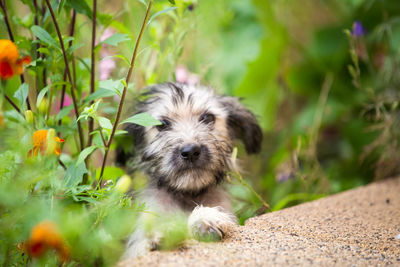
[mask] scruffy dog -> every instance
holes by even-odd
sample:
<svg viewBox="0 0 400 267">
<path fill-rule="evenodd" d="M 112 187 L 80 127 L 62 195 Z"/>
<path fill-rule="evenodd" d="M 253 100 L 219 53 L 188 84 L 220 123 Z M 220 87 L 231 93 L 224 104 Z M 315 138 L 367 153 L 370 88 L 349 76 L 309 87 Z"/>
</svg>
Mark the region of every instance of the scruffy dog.
<svg viewBox="0 0 400 267">
<path fill-rule="evenodd" d="M 137 113 L 147 112 L 160 121 L 162 125 L 147 127 L 131 124 L 126 129 L 134 139 L 136 164 L 149 178 L 149 183 L 146 189 L 140 194 L 140 198 L 152 212 L 173 215 L 181 212 L 188 216 L 188 225 L 194 236 L 213 235 L 222 238 L 231 225 L 236 224 L 236 219 L 232 212 L 228 197 L 224 190 L 219 186 L 226 176 L 227 171 L 233 168 L 231 157 L 234 139 L 239 139 L 243 142 L 248 153 L 255 153 L 259 152 L 262 139 L 262 133 L 254 115 L 240 104 L 237 98 L 226 96 L 217 96 L 211 88 L 200 86 L 192 86 L 176 83 L 166 83 L 153 86 L 144 95 L 145 99 L 138 104 Z M 128 241 L 127 248 L 123 258 L 131 258 L 145 253 L 156 248 L 162 237 L 157 233 L 146 231 L 145 226 L 139 224 L 146 219 L 141 218 L 137 228 Z M 118 149 L 117 162 L 124 164 L 130 155 Z"/>
</svg>

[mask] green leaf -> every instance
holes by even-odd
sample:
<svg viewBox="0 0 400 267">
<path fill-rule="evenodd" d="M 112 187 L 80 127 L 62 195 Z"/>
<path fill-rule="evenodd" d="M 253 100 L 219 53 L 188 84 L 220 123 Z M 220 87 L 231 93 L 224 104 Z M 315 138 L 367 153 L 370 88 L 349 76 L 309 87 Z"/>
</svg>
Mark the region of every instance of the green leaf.
<svg viewBox="0 0 400 267">
<path fill-rule="evenodd" d="M 28 96 L 29 90 L 29 85 L 27 83 L 23 83 L 23 85 L 22 83 L 16 92 L 15 91 L 14 97 L 18 100 L 21 110 L 24 106 L 24 102 L 25 103 Z"/>
<path fill-rule="evenodd" d="M 61 0 L 58 7 L 58 14 L 60 14 L 64 6 L 67 1 L 68 0 Z"/>
<path fill-rule="evenodd" d="M 84 108 L 84 109 L 81 113 L 77 120 L 85 119 L 86 120 L 89 118 L 87 117 L 96 118 L 97 116 L 97 114 L 96 113 L 102 100 L 100 99 L 94 103 L 89 106 Z"/>
<path fill-rule="evenodd" d="M 82 43 L 79 44 L 76 44 L 71 46 L 67 48 L 66 53 L 69 54 L 70 54 L 74 51 L 78 49 L 83 46 L 85 45 Z"/>
<path fill-rule="evenodd" d="M 109 119 L 104 117 L 98 117 L 98 122 L 100 126 L 104 129 L 110 130 L 114 127 L 113 126 Z"/>
<path fill-rule="evenodd" d="M 71 105 L 63 107 L 58 113 L 56 116 L 55 120 L 57 121 L 65 117 L 66 115 L 70 114 L 71 110 L 73 110 L 73 106 L 71 103 Z"/>
<path fill-rule="evenodd" d="M 115 132 L 115 136 L 124 135 L 128 133 L 127 131 L 123 130 L 118 130 Z"/>
<path fill-rule="evenodd" d="M 100 24 L 105 28 L 106 28 L 110 25 L 113 20 L 115 15 L 114 14 L 102 13 L 98 12 L 97 15 L 97 19 Z"/>
<path fill-rule="evenodd" d="M 109 90 L 114 92 L 121 97 L 124 86 L 123 87 L 122 80 L 124 79 L 116 80 L 108 79 L 110 80 L 100 81 L 99 86 L 100 89 L 104 89 Z"/>
<path fill-rule="evenodd" d="M 68 1 L 67 1 L 66 5 L 72 7 L 78 13 L 80 13 L 88 16 L 91 20 L 93 13 L 91 9 L 85 0 L 70 0 Z"/>
<path fill-rule="evenodd" d="M 91 70 L 91 69 L 88 64 L 90 63 L 88 62 L 86 62 L 85 59 L 78 57 L 78 60 L 89 73 Z"/>
<path fill-rule="evenodd" d="M 83 175 L 87 173 L 88 173 L 88 171 L 84 162 L 80 162 L 82 163 L 73 163 L 69 165 L 68 165 L 64 179 L 65 183 L 66 186 L 69 187 L 75 186 L 82 182 Z"/>
<path fill-rule="evenodd" d="M 91 94 L 85 98 L 84 103 L 87 103 L 100 98 L 106 97 L 110 97 L 115 95 L 116 93 L 113 91 L 107 89 L 101 88 L 100 88 L 97 90 L 92 94 Z"/>
<path fill-rule="evenodd" d="M 138 113 L 120 123 L 120 124 L 131 123 L 137 124 L 142 126 L 147 127 L 155 125 L 161 125 L 162 123 L 151 115 L 147 113 Z"/>
<path fill-rule="evenodd" d="M 43 98 L 48 91 L 50 89 L 51 85 L 47 85 L 49 86 L 44 87 L 40 92 L 38 95 L 36 103 L 36 107 L 37 105 L 38 107 L 41 102 Z"/>
<path fill-rule="evenodd" d="M 112 180 L 115 182 L 117 178 L 118 178 L 125 174 L 124 170 L 120 168 L 111 166 L 108 166 L 104 168 L 104 172 L 103 175 L 104 179 L 108 180 Z M 101 168 L 99 168 L 96 172 L 96 179 L 99 179 L 101 171 Z"/>
<path fill-rule="evenodd" d="M 127 66 L 130 66 L 130 62 L 129 61 L 125 56 L 118 54 L 119 55 L 114 55 L 105 57 L 101 60 L 105 60 L 109 58 L 119 58 L 123 60 L 123 62 L 127 64 Z"/>
<path fill-rule="evenodd" d="M 124 34 L 116 33 L 111 36 L 107 38 L 103 41 L 100 43 L 108 44 L 113 46 L 117 46 L 120 42 L 122 42 L 130 40 L 130 39 L 127 34 Z"/>
<path fill-rule="evenodd" d="M 88 147 L 81 151 L 78 157 L 78 159 L 76 163 L 77 165 L 83 162 L 84 162 L 84 161 L 93 151 L 97 149 L 97 146 L 91 146 L 89 147 Z"/>
<path fill-rule="evenodd" d="M 151 17 L 148 21 L 147 25 L 149 25 L 154 19 L 160 15 L 161 15 L 167 12 L 177 9 L 177 8 L 175 5 L 174 7 L 170 7 L 155 13 L 155 14 L 151 16 Z"/>
<path fill-rule="evenodd" d="M 146 4 L 145 0 L 138 0 L 138 2 L 139 2 L 145 6 L 146 8 L 147 6 L 147 2 Z"/>
<path fill-rule="evenodd" d="M 327 195 L 323 194 L 320 194 L 304 193 L 295 193 L 288 195 L 279 201 L 271 210 L 271 211 L 275 211 L 280 210 L 288 206 L 289 203 L 294 201 L 298 201 L 305 202 L 315 200 L 323 197 Z"/>
<path fill-rule="evenodd" d="M 31 27 L 31 29 L 32 33 L 39 39 L 49 45 L 54 47 L 58 47 L 59 49 L 59 45 L 58 43 L 46 30 L 39 26 L 35 25 Z"/>
</svg>

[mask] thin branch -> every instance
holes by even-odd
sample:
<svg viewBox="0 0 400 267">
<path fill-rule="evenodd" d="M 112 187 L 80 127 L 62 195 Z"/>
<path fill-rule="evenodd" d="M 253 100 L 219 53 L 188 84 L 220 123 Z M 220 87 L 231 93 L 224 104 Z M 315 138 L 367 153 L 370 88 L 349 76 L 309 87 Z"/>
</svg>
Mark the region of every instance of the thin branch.
<svg viewBox="0 0 400 267">
<path fill-rule="evenodd" d="M 8 15 L 6 7 L 6 1 L 4 0 L 5 1 L 0 1 L 0 7 L 2 8 L 3 12 L 4 19 L 8 33 L 9 37 L 12 42 L 15 42 L 13 34 L 11 30 L 11 26 L 9 22 Z"/>
<path fill-rule="evenodd" d="M 316 159 L 318 136 L 321 126 L 323 117 L 325 112 L 326 102 L 327 102 L 330 90 L 331 90 L 334 79 L 334 75 L 331 72 L 327 73 L 323 82 L 320 94 L 318 100 L 316 110 L 314 114 L 313 122 L 310 128 L 309 136 L 310 142 L 309 148 L 308 155 L 311 160 Z"/>
<path fill-rule="evenodd" d="M 71 84 L 71 95 L 73 102 L 75 113 L 77 119 L 79 118 L 79 113 L 75 92 L 75 85 L 72 78 L 69 66 L 69 64 L 62 37 L 54 12 L 52 8 L 49 0 L 46 0 L 46 3 L 50 12 L 56 29 L 62 52 L 64 59 L 66 69 L 68 78 Z M 83 134 L 82 131 L 81 124 L 79 120 L 77 120 L 78 132 L 79 135 L 80 145 L 81 150 L 83 150 L 84 146 Z"/>
<path fill-rule="evenodd" d="M 14 108 L 15 109 L 20 113 L 21 113 L 20 109 L 18 107 L 5 93 L 4 91 L 5 100 L 6 99 Z"/>
<path fill-rule="evenodd" d="M 90 94 L 93 94 L 95 90 L 95 48 L 96 34 L 97 6 L 97 0 L 93 0 L 93 11 L 92 28 L 92 32 L 91 53 L 91 71 L 90 90 Z M 94 123 L 93 117 L 89 119 L 88 132 L 88 147 L 91 146 L 93 137 L 90 133 L 93 131 Z M 93 99 L 90 104 L 94 104 L 94 100 Z"/>
<path fill-rule="evenodd" d="M 40 25 L 43 25 L 46 15 L 46 4 L 45 0 L 42 0 L 41 12 L 41 16 Z M 46 87 L 47 85 L 47 68 L 44 67 L 43 69 L 42 76 L 42 83 L 43 87 Z M 44 61 L 46 57 L 46 55 L 42 53 L 41 56 L 42 60 Z"/>
<path fill-rule="evenodd" d="M 42 4 L 41 15 L 41 24 L 43 25 L 46 13 L 46 1 L 44 0 L 42 0 Z"/>
<path fill-rule="evenodd" d="M 105 146 L 107 146 L 107 143 L 102 132 L 103 129 L 102 128 L 100 125 L 98 125 L 101 138 L 104 145 Z"/>
<path fill-rule="evenodd" d="M 5 1 L 0 1 L 0 6 L 3 11 L 3 15 L 6 26 L 10 39 L 14 44 L 15 42 L 15 40 L 12 32 L 10 23 L 9 22 L 7 10 L 6 5 L 6 1 L 4 0 Z M 29 100 L 29 95 L 26 100 L 27 107 L 30 111 L 31 107 Z M 21 84 L 25 83 L 25 80 L 22 72 L 20 75 Z"/>
<path fill-rule="evenodd" d="M 236 170 L 233 174 L 234 174 L 234 176 L 241 184 L 247 188 L 257 197 L 264 207 L 268 210 L 270 209 L 270 205 L 258 194 L 252 186 L 247 183 L 239 172 L 239 171 Z"/>
<path fill-rule="evenodd" d="M 33 0 L 34 9 L 35 9 L 34 19 L 34 23 L 35 25 L 39 25 L 39 11 L 37 3 L 37 0 Z M 36 94 L 39 94 L 39 78 L 36 74 L 35 83 L 35 88 Z M 39 41 L 36 45 L 36 58 L 35 58 L 36 60 L 41 57 L 40 56 L 39 47 L 40 49 L 40 44 Z M 35 39 L 37 39 L 36 36 Z"/>
<path fill-rule="evenodd" d="M 105 152 L 102 164 L 99 182 L 100 184 L 103 175 L 106 162 L 110 146 L 113 140 L 116 130 L 118 127 L 119 122 L 122 111 L 123 106 L 127 91 L 127 88 L 129 84 L 134 66 L 136 57 L 137 55 L 139 45 L 146 26 L 149 15 L 153 2 L 153 0 L 150 0 L 149 4 L 147 8 L 145 16 L 137 39 L 136 42 L 131 61 L 130 68 L 129 68 L 125 82 L 125 85 L 122 94 L 117 114 L 112 130 L 107 146 L 105 148 Z"/>
<path fill-rule="evenodd" d="M 59 163 L 63 168 L 65 171 L 67 169 L 64 163 L 59 159 L 58 160 Z"/>
<path fill-rule="evenodd" d="M 73 8 L 72 12 L 72 16 L 70 25 L 70 29 L 69 36 L 73 37 L 75 31 L 76 13 L 76 12 Z M 63 84 L 62 88 L 60 104 L 59 109 L 60 110 L 62 109 L 64 105 L 66 88 L 66 84 Z M 66 81 L 67 77 L 67 73 L 65 68 L 63 76 L 63 81 L 67 82 Z M 69 45 L 70 48 L 72 45 L 72 40 L 70 40 L 68 45 Z M 61 125 L 62 120 L 61 119 L 58 121 L 58 125 Z M 74 62 L 71 63 L 74 64 Z"/>
</svg>

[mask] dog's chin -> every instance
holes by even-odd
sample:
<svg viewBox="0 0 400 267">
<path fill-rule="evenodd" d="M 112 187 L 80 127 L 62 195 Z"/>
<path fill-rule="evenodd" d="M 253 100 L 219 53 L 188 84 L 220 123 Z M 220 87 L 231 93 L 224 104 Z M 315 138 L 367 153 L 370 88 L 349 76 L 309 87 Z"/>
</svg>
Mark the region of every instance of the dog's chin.
<svg viewBox="0 0 400 267">
<path fill-rule="evenodd" d="M 169 189 L 175 192 L 195 194 L 203 191 L 212 186 L 217 185 L 217 178 L 215 173 L 199 167 L 195 167 L 191 167 L 181 168 L 174 173 L 175 174 L 169 176 L 167 181 Z"/>
</svg>

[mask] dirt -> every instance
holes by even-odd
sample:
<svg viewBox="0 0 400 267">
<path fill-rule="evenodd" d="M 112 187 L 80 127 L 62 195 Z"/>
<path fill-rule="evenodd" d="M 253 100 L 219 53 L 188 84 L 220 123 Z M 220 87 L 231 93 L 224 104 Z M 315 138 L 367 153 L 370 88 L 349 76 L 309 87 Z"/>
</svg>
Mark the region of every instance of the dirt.
<svg viewBox="0 0 400 267">
<path fill-rule="evenodd" d="M 126 266 L 270 266 L 295 265 L 308 266 L 312 265 L 361 266 L 380 266 L 385 265 L 400 266 L 400 178 L 373 183 L 369 185 L 318 200 L 250 219 L 246 222 L 245 226 L 237 226 L 223 242 L 215 243 L 203 243 L 193 242 L 186 247 L 175 251 L 166 252 L 154 251 L 145 256 L 118 263 L 119 267 Z"/>
</svg>

